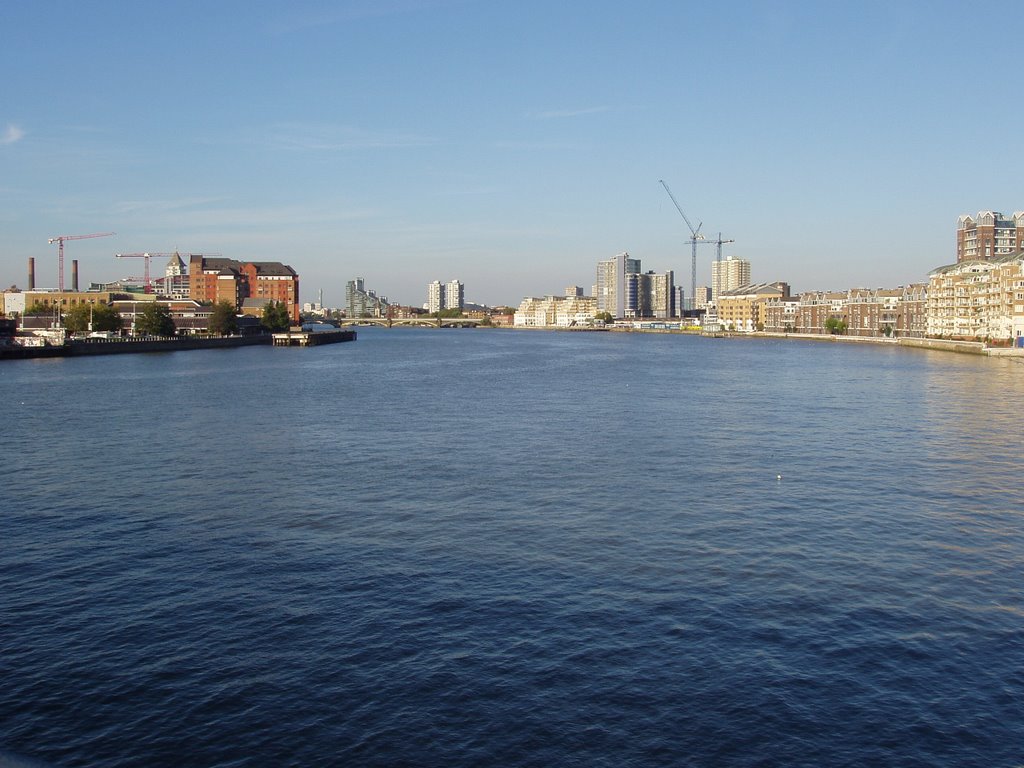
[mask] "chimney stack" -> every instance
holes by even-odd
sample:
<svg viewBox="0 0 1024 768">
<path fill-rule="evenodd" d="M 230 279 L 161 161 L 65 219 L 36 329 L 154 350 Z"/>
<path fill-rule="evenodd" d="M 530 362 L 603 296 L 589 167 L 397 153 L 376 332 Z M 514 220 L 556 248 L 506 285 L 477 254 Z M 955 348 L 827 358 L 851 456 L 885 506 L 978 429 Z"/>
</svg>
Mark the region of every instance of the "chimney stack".
<svg viewBox="0 0 1024 768">
<path fill-rule="evenodd" d="M 73 258 L 72 263 L 72 273 L 71 290 L 74 292 L 78 292 L 79 288 L 78 260 Z"/>
<path fill-rule="evenodd" d="M 35 290 L 35 268 L 34 257 L 28 257 L 28 290 Z"/>
</svg>

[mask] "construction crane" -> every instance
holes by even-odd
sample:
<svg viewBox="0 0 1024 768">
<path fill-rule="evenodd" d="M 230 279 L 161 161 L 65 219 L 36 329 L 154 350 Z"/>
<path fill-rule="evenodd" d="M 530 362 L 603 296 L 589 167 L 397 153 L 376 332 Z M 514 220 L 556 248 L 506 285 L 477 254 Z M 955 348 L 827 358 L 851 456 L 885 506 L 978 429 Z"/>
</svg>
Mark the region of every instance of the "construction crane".
<svg viewBox="0 0 1024 768">
<path fill-rule="evenodd" d="M 684 212 L 668 186 L 664 180 L 659 180 L 678 211 L 690 230 L 691 234 L 691 238 L 685 242 L 692 245 L 691 274 L 691 299 L 696 307 L 696 280 L 697 244 L 710 244 L 714 241 L 708 241 L 700 232 L 702 221 L 695 229 L 690 221 Z"/>
<path fill-rule="evenodd" d="M 723 240 L 719 232 L 717 240 L 713 241 L 709 241 L 716 245 L 716 261 L 721 263 L 722 257 L 722 245 L 725 244 L 734 243 L 735 239 Z"/>
<path fill-rule="evenodd" d="M 58 287 L 60 291 L 64 291 L 64 242 L 70 240 L 76 240 L 103 237 L 115 235 L 117 233 L 111 232 L 99 233 L 77 235 L 65 235 L 54 237 L 48 239 L 48 244 L 58 243 L 58 252 L 59 256 L 58 261 Z"/>
<path fill-rule="evenodd" d="M 172 257 L 174 253 L 139 252 L 139 253 L 114 254 L 116 258 L 144 258 L 144 271 L 145 293 L 152 293 L 152 288 L 150 267 L 151 257 Z M 132 280 L 138 278 L 128 278 Z"/>
</svg>

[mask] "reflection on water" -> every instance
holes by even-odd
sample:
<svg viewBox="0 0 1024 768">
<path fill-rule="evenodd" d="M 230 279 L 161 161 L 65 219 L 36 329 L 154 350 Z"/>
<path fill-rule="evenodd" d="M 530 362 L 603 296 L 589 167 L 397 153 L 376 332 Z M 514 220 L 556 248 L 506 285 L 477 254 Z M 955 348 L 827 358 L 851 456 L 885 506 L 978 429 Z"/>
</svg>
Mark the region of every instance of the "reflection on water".
<svg viewBox="0 0 1024 768">
<path fill-rule="evenodd" d="M 1019 589 L 1024 550 L 1018 414 L 1024 406 L 1020 363 L 877 346 L 620 334 L 366 328 L 355 343 L 298 350 L 263 348 L 5 364 L 0 374 L 6 445 L 0 555 L 0 746 L 64 765 L 277 765 L 1013 765 L 1024 737 L 1019 705 L 1024 655 Z"/>
</svg>

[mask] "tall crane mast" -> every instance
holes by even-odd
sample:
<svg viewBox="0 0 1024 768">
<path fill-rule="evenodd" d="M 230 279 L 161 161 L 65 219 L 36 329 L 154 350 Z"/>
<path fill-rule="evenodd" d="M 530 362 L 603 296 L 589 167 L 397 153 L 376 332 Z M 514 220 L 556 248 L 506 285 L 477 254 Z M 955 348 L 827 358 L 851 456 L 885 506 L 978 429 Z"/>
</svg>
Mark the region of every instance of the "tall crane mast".
<svg viewBox="0 0 1024 768">
<path fill-rule="evenodd" d="M 700 234 L 701 222 L 695 229 L 667 185 L 663 180 L 659 180 L 687 225 L 691 232 L 691 239 L 687 241 L 692 247 L 691 276 L 691 299 L 696 302 L 696 253 L 698 244 L 716 244 L 716 262 L 722 262 L 722 245 L 735 242 L 733 239 L 723 240 L 720 232 L 716 240 L 710 241 Z"/>
<path fill-rule="evenodd" d="M 64 291 L 64 242 L 70 240 L 76 240 L 103 237 L 115 235 L 117 233 L 111 232 L 99 233 L 77 235 L 64 235 L 53 237 L 48 239 L 48 244 L 58 243 L 58 290 Z"/>
<path fill-rule="evenodd" d="M 700 232 L 702 221 L 695 229 L 690 221 L 684 212 L 668 186 L 664 180 L 659 180 L 678 211 L 687 225 L 691 233 L 691 238 L 686 242 L 692 246 L 691 263 L 691 299 L 696 307 L 696 274 L 697 252 L 697 245 L 706 243 L 711 244 Z"/>
<path fill-rule="evenodd" d="M 723 240 L 720 232 L 716 241 L 712 241 L 716 246 L 716 261 L 721 263 L 722 257 L 722 245 L 725 244 L 734 243 L 735 239 Z"/>
<path fill-rule="evenodd" d="M 169 257 L 175 255 L 172 253 L 164 253 L 138 252 L 137 253 L 115 254 L 116 258 L 144 258 L 144 270 L 145 292 L 152 293 L 152 289 L 150 265 L 152 257 Z"/>
</svg>

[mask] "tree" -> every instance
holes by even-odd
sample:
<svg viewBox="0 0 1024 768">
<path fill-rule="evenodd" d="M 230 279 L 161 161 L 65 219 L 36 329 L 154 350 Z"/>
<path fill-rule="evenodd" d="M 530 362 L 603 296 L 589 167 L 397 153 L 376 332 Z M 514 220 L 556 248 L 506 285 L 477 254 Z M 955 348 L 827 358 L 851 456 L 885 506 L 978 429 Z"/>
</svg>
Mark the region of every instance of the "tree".
<svg viewBox="0 0 1024 768">
<path fill-rule="evenodd" d="M 78 333 L 90 330 L 90 323 L 92 331 L 117 331 L 122 328 L 123 320 L 119 312 L 107 304 L 101 303 L 94 304 L 78 304 L 70 308 L 65 316 L 64 325 L 69 331 Z"/>
<path fill-rule="evenodd" d="M 278 302 L 270 301 L 264 306 L 262 314 L 261 323 L 269 332 L 280 332 L 287 331 L 291 324 L 291 318 L 284 302 Z"/>
<path fill-rule="evenodd" d="M 25 315 L 39 315 L 52 314 L 53 310 L 54 304 L 36 301 L 29 305 L 24 312 Z"/>
<path fill-rule="evenodd" d="M 614 316 L 608 311 L 598 313 L 594 315 L 595 320 L 603 322 L 606 324 L 610 324 L 614 322 Z"/>
<path fill-rule="evenodd" d="M 230 335 L 238 332 L 238 325 L 235 307 L 227 301 L 220 301 L 213 305 L 213 310 L 209 322 L 209 331 L 214 334 L 219 335 Z"/>
<path fill-rule="evenodd" d="M 847 323 L 839 318 L 833 316 L 828 318 L 825 323 L 825 329 L 832 334 L 844 334 L 847 328 Z"/>
<path fill-rule="evenodd" d="M 440 310 L 434 314 L 434 317 L 439 318 L 458 318 L 463 316 L 462 310 L 456 307 Z"/>
<path fill-rule="evenodd" d="M 176 328 L 169 309 L 166 305 L 150 302 L 137 314 L 135 322 L 135 332 L 140 335 L 169 336 L 176 336 Z"/>
</svg>

